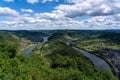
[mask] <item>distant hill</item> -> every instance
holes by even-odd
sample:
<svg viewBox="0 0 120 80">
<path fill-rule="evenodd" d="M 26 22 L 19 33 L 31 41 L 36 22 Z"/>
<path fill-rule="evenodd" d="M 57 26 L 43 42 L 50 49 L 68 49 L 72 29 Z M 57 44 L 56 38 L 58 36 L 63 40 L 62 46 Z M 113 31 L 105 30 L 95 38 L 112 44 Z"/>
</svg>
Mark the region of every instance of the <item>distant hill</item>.
<svg viewBox="0 0 120 80">
<path fill-rule="evenodd" d="M 0 73 L 1 74 L 0 77 L 1 80 L 8 80 L 8 79 L 12 80 L 16 79 L 14 80 L 116 80 L 115 76 L 107 71 L 102 71 L 95 67 L 93 65 L 89 59 L 85 57 L 81 54 L 75 50 L 70 46 L 66 45 L 65 41 L 66 42 L 73 39 L 77 38 L 86 40 L 92 37 L 93 39 L 96 38 L 107 38 L 103 36 L 109 34 L 107 31 L 107 33 L 102 31 L 84 31 L 76 30 L 78 31 L 72 30 L 61 30 L 59 31 L 53 30 L 51 31 L 0 31 L 0 64 L 1 68 Z M 42 39 L 42 37 L 50 35 L 51 33 L 52 35 L 47 43 L 36 46 L 36 47 L 32 52 L 29 58 L 22 55 L 22 50 L 23 50 L 30 45 L 35 42 L 40 42 Z M 53 32 L 56 32 L 54 35 Z M 21 51 L 18 50 L 20 49 Z"/>
<path fill-rule="evenodd" d="M 0 31 L 0 35 L 2 35 L 0 36 L 1 37 L 1 41 L 3 39 L 5 40 L 6 38 L 10 38 L 11 41 L 13 39 L 12 36 L 17 37 L 17 38 L 24 38 L 30 40 L 31 42 L 41 42 L 42 41 L 42 37 L 43 37 L 48 35 L 45 34 L 46 33 L 40 32 L 40 31 L 24 31 L 24 30 L 23 31 Z M 5 37 L 7 37 L 5 38 Z M 4 39 L 5 38 L 5 39 Z"/>
<path fill-rule="evenodd" d="M 17 35 L 16 37 L 11 34 L 11 33 L 4 31 L 0 31 L 0 41 L 5 41 L 9 42 L 7 41 L 13 42 L 18 40 L 18 39 Z"/>
<path fill-rule="evenodd" d="M 19 46 L 20 51 L 24 50 L 25 48 L 26 47 L 33 43 L 40 42 L 42 42 L 43 37 L 48 35 L 45 34 L 45 33 L 38 31 L 7 31 L 3 30 L 5 31 L 0 31 L 0 42 L 4 42 L 5 44 L 5 42 L 14 43 Z"/>
</svg>

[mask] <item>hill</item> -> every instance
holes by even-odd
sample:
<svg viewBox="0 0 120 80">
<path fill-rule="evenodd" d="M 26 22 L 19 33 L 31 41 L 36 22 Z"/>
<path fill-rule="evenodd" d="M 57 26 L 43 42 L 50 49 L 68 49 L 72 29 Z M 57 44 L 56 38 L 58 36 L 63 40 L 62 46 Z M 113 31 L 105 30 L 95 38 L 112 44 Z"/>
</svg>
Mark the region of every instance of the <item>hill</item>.
<svg viewBox="0 0 120 80">
<path fill-rule="evenodd" d="M 75 39 L 82 39 L 93 38 L 97 37 L 93 34 L 88 31 L 86 31 L 90 34 L 84 33 L 84 31 L 58 31 L 53 35 L 48 39 L 50 39 L 47 43 L 40 45 L 38 45 L 32 53 L 31 52 L 30 58 L 26 57 L 19 52 L 18 52 L 23 46 L 20 48 L 20 43 L 29 45 L 33 43 L 36 43 L 36 40 L 40 41 L 38 37 L 42 37 L 52 33 L 54 31 L 48 31 L 48 33 L 43 31 L 44 32 L 38 31 L 0 31 L 0 38 L 1 36 L 0 45 L 0 79 L 3 80 L 27 80 L 116 80 L 116 77 L 115 79 L 114 75 L 107 71 L 103 71 L 98 69 L 99 68 L 94 67 L 92 63 L 89 59 L 85 57 L 80 53 L 75 50 L 71 47 L 67 45 L 66 46 L 66 42 Z M 87 36 L 89 35 L 93 35 L 91 37 Z M 25 42 L 29 42 L 28 44 Z M 100 34 L 102 34 L 101 31 Z"/>
</svg>

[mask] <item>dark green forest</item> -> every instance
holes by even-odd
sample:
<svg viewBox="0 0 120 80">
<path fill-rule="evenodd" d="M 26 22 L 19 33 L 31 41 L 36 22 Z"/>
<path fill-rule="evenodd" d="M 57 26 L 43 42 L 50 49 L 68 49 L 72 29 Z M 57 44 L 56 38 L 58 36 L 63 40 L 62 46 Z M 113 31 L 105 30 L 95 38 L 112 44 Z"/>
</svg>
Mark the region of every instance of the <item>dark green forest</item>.
<svg viewBox="0 0 120 80">
<path fill-rule="evenodd" d="M 48 34 L 42 32 L 36 31 L 35 33 L 33 32 L 20 32 L 0 31 L 0 80 L 116 80 L 115 76 L 111 73 L 108 71 L 104 70 L 104 71 L 99 69 L 93 65 L 91 61 L 78 52 L 74 50 L 71 46 L 66 45 L 65 41 L 66 42 L 72 40 L 73 38 L 77 38 L 80 37 L 81 39 L 92 38 L 88 36 L 91 35 L 94 37 L 97 35 L 92 35 L 95 33 L 92 33 L 88 35 L 85 33 L 80 32 L 82 31 L 57 31 L 54 35 L 50 37 L 48 42 L 44 44 L 40 45 L 39 45 L 34 49 L 29 57 L 24 56 L 22 52 L 20 50 L 20 43 L 21 38 L 24 38 L 25 41 L 23 42 L 29 42 L 27 45 L 33 44 L 39 41 L 36 41 L 37 36 L 42 37 L 48 35 Z M 101 34 L 100 38 L 104 38 L 103 34 L 101 32 L 97 34 Z M 106 38 L 109 39 L 109 36 Z M 75 45 L 76 43 L 77 42 L 73 43 Z M 113 39 L 116 38 L 115 36 Z M 107 35 L 109 34 L 104 34 Z M 85 37 L 83 36 L 86 35 Z"/>
</svg>

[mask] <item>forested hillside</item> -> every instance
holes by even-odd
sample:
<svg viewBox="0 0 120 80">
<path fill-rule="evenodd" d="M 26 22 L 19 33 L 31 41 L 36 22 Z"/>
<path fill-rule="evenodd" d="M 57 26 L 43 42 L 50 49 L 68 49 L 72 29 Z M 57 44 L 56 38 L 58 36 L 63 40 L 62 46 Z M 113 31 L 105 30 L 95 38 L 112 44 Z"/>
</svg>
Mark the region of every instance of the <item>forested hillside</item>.
<svg viewBox="0 0 120 80">
<path fill-rule="evenodd" d="M 14 38 L 23 38 L 31 41 L 32 42 L 41 42 L 42 41 L 42 37 L 46 36 L 46 34 L 41 31 L 0 31 L 0 35 L 6 39 L 3 40 L 8 40 L 10 38 L 13 38 L 9 40 L 12 40 Z M 13 37 L 11 37 L 11 36 L 12 36 Z"/>
<path fill-rule="evenodd" d="M 100 70 L 92 64 L 92 63 L 89 59 L 85 57 L 80 53 L 75 50 L 71 47 L 67 45 L 66 46 L 66 42 L 73 39 L 74 37 L 74 35 L 67 32 L 66 31 L 60 32 L 59 31 L 54 34 L 47 43 L 40 45 L 39 45 L 34 49 L 29 58 L 25 56 L 21 53 L 18 51 L 20 50 L 19 43 L 19 39 L 21 39 L 21 37 L 16 35 L 14 32 L 7 32 L 5 31 L 4 33 L 0 34 L 2 38 L 1 37 L 0 44 L 0 79 L 3 80 L 116 80 L 116 79 L 113 74 L 108 71 L 104 70 L 105 71 Z M 9 36 L 11 38 L 13 38 L 13 40 L 5 39 L 8 37 L 5 37 L 5 36 Z M 81 35 L 77 34 L 76 33 L 75 38 L 79 38 L 76 36 L 80 36 Z M 32 37 L 26 36 L 30 38 L 25 38 L 27 37 L 23 38 L 27 40 Z M 27 32 L 21 32 L 25 34 Z M 12 33 L 10 34 L 5 34 L 7 33 Z M 15 41 L 12 41 L 14 40 L 15 38 Z M 43 36 L 42 34 L 41 37 Z M 2 35 L 6 35 L 4 36 Z M 6 40 L 8 41 L 5 41 Z M 16 45 L 17 44 L 19 45 Z"/>
<path fill-rule="evenodd" d="M 44 59 L 46 65 L 51 69 L 52 69 L 50 73 L 48 74 L 53 77 L 49 77 L 48 79 L 55 80 L 115 80 L 115 79 L 112 75 L 112 74 L 107 71 L 102 71 L 92 65 L 93 64 L 89 61 L 90 60 L 86 58 L 78 52 L 73 49 L 72 48 L 68 46 L 64 43 L 60 41 L 54 40 L 52 40 L 42 46 L 40 46 L 34 50 L 33 54 L 32 52 L 32 58 L 34 55 L 34 57 L 36 56 Z M 56 76 L 52 76 L 56 74 L 57 74 Z"/>
</svg>

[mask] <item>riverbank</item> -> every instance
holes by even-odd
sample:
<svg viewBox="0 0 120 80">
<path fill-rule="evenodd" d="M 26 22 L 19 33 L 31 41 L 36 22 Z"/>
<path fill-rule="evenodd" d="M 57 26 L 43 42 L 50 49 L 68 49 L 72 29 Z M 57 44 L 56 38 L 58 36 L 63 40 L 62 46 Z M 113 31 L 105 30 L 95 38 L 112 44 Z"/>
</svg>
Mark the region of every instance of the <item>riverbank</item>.
<svg viewBox="0 0 120 80">
<path fill-rule="evenodd" d="M 95 66 L 99 68 L 101 70 L 106 70 L 112 73 L 112 71 L 109 65 L 102 59 L 94 55 L 80 49 L 76 47 L 72 46 L 73 49 L 81 53 L 83 53 L 83 55 L 89 59 L 94 65 Z M 27 48 L 29 49 L 25 51 L 27 52 L 23 53 L 28 57 L 29 57 L 31 52 L 33 51 L 35 47 L 34 46 L 29 48 Z M 48 37 L 43 37 L 43 42 L 40 44 L 43 44 L 49 41 L 50 40 L 48 40 L 50 36 L 46 36 Z M 71 46 L 71 45 L 68 41 L 67 45 Z"/>
<path fill-rule="evenodd" d="M 36 46 L 36 44 L 32 44 L 30 45 L 23 50 L 23 54 L 27 57 L 31 56 L 30 55 L 30 54 Z"/>
</svg>

